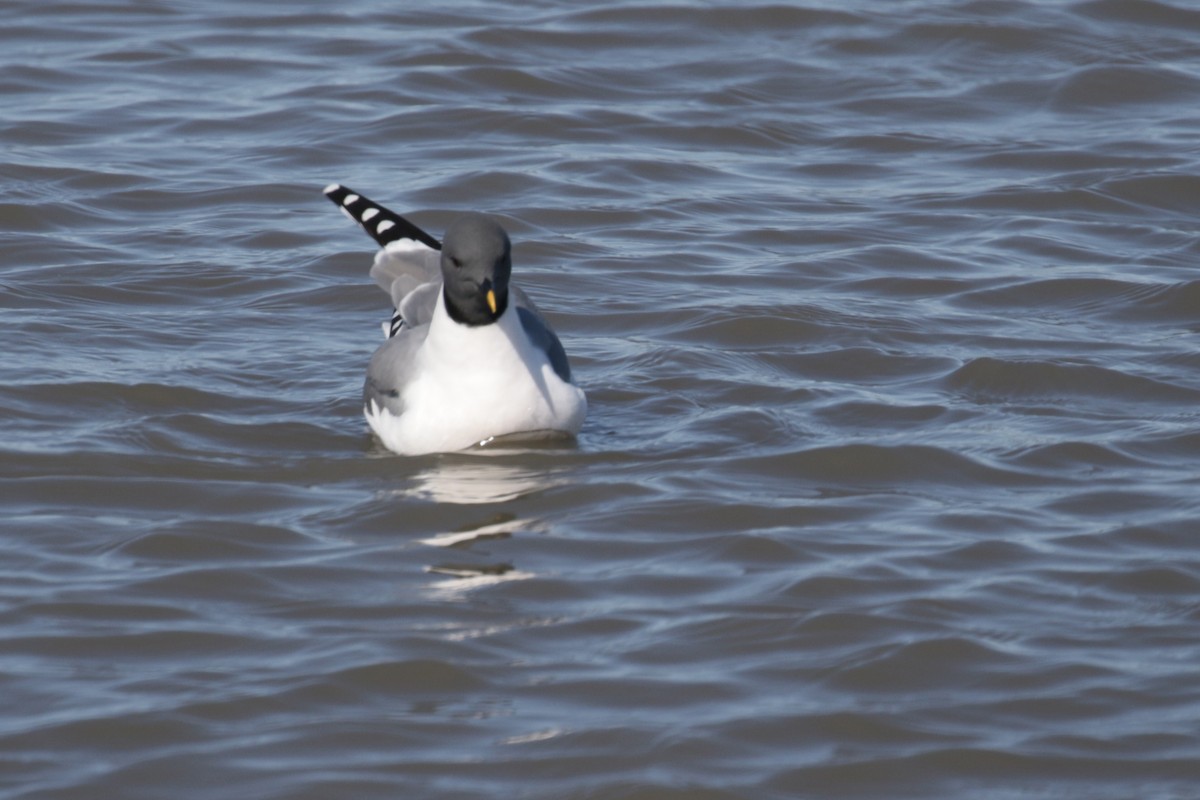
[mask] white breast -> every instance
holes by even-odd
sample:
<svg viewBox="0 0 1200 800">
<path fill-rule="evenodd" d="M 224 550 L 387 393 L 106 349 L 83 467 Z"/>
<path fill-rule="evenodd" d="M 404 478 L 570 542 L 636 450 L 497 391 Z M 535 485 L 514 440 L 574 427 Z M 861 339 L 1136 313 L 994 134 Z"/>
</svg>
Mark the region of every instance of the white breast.
<svg viewBox="0 0 1200 800">
<path fill-rule="evenodd" d="M 403 413 L 397 417 L 375 406 L 365 409 L 368 423 L 389 449 L 406 454 L 460 450 L 496 436 L 543 431 L 577 434 L 586 414 L 586 400 L 581 389 L 558 378 L 544 352 L 530 344 L 514 308 L 510 308 L 495 324 L 473 327 L 457 324 L 448 317 L 442 302 L 438 302 L 427 336 L 415 360 L 409 381 L 402 390 Z"/>
</svg>

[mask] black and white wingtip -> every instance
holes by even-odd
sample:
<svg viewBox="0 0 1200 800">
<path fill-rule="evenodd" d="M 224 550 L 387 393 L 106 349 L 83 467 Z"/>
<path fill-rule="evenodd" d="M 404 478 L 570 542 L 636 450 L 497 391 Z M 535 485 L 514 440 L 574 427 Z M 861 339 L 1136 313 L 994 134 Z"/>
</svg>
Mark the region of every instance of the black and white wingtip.
<svg viewBox="0 0 1200 800">
<path fill-rule="evenodd" d="M 324 188 L 324 194 L 348 216 L 362 227 L 382 248 L 394 242 L 405 240 L 414 240 L 435 250 L 441 250 L 441 243 L 435 238 L 407 220 L 384 207 L 344 186 L 334 183 Z"/>
</svg>

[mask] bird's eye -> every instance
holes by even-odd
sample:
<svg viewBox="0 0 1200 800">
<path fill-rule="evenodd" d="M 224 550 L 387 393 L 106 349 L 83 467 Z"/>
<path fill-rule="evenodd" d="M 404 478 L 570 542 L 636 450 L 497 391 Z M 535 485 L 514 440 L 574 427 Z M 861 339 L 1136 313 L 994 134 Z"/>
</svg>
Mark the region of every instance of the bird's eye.
<svg viewBox="0 0 1200 800">
<path fill-rule="evenodd" d="M 462 265 L 461 260 L 457 257 L 451 255 L 450 260 L 453 266 L 457 269 L 461 269 Z"/>
</svg>

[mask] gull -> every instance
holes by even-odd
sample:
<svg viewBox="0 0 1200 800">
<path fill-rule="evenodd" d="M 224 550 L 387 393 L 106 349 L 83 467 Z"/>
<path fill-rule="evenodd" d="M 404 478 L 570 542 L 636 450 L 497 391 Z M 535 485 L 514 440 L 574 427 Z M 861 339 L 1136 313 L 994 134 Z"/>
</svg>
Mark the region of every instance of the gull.
<svg viewBox="0 0 1200 800">
<path fill-rule="evenodd" d="M 376 350 L 369 363 L 363 391 L 364 414 L 371 429 L 387 449 L 407 455 L 455 451 L 487 443 L 498 437 L 575 436 L 582 426 L 588 408 L 584 393 L 574 382 L 567 356 L 557 335 L 529 297 L 511 281 L 511 243 L 505 230 L 492 216 L 467 213 L 454 220 L 441 242 L 404 218 L 341 184 L 330 184 L 323 192 L 380 245 L 369 275 L 391 297 L 394 309 L 390 322 L 384 323 L 385 343 Z"/>
</svg>

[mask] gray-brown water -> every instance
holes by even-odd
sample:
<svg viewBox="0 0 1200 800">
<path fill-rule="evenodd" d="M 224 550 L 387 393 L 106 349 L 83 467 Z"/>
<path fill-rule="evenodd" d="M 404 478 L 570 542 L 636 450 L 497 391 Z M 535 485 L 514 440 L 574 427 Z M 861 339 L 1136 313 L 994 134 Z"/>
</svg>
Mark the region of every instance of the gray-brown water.
<svg viewBox="0 0 1200 800">
<path fill-rule="evenodd" d="M 0 3 L 0 415 L 0 795 L 6 798 L 1197 798 L 1200 786 L 1200 15 L 1192 3 L 1145 0 L 662 4 L 451 1 L 422 8 L 364 0 L 333 4 L 132 2 Z M 462 209 L 500 214 L 515 239 L 516 275 L 558 327 L 592 407 L 577 444 L 411 458 L 387 455 L 367 434 L 357 395 L 387 307 L 366 276 L 372 244 L 320 196 L 331 180 L 352 185 L 437 233 Z"/>
</svg>

